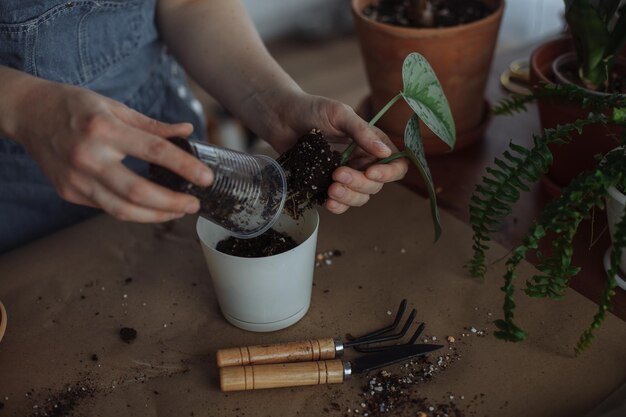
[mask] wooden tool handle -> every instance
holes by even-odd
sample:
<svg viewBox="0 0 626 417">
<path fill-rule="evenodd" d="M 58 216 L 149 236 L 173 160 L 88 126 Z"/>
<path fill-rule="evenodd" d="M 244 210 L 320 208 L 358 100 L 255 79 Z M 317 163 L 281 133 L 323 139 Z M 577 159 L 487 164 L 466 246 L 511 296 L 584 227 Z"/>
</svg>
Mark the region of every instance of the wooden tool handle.
<svg viewBox="0 0 626 417">
<path fill-rule="evenodd" d="M 311 361 L 335 359 L 335 341 L 331 338 L 325 339 L 315 339 L 297 342 L 269 345 L 262 345 L 233 348 L 218 350 L 216 357 L 218 367 L 236 366 L 245 365 Z"/>
<path fill-rule="evenodd" d="M 225 367 L 220 369 L 220 389 L 225 392 L 230 391 L 248 390 L 323 384 L 340 383 L 344 381 L 344 369 L 342 360 L 331 360 L 327 361 L 257 365 Z"/>
</svg>

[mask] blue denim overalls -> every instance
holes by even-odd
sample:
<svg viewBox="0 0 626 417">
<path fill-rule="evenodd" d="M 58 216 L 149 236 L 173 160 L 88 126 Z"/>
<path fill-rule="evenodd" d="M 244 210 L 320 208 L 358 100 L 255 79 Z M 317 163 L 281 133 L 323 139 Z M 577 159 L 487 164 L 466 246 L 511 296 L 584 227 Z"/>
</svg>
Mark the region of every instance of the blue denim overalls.
<svg viewBox="0 0 626 417">
<path fill-rule="evenodd" d="M 45 79 L 84 87 L 119 101 L 153 118 L 168 122 L 193 122 L 196 137 L 203 138 L 205 130 L 200 103 L 189 92 L 182 70 L 165 49 L 159 38 L 155 23 L 156 0 L 85 0 L 71 1 L 49 0 L 0 0 L 0 65 L 8 66 Z M 97 210 L 68 203 L 59 197 L 34 161 L 19 144 L 0 136 L 0 253 L 96 214 Z M 145 173 L 147 163 L 130 159 L 124 162 L 137 172 Z"/>
</svg>

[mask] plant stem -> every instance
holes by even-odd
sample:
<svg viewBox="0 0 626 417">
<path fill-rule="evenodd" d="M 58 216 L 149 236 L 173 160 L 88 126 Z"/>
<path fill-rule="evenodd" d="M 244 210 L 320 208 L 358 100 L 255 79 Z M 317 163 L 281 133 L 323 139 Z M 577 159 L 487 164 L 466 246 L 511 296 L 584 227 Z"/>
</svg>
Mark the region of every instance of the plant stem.
<svg viewBox="0 0 626 417">
<path fill-rule="evenodd" d="M 378 121 L 386 112 L 392 105 L 402 97 L 402 93 L 400 93 L 394 97 L 370 120 L 369 125 L 370 126 L 374 126 Z"/>
<path fill-rule="evenodd" d="M 386 104 L 369 122 L 369 126 L 374 126 L 377 122 L 386 112 L 392 105 L 402 97 L 402 93 L 399 93 Z M 357 145 L 354 141 L 343 151 L 341 159 L 341 165 L 344 165 L 350 157 L 354 150 L 356 149 Z"/>
<path fill-rule="evenodd" d="M 391 162 L 397 159 L 399 159 L 407 156 L 406 152 L 404 149 L 403 151 L 396 153 L 384 159 L 377 162 L 377 164 L 386 164 Z"/>
</svg>

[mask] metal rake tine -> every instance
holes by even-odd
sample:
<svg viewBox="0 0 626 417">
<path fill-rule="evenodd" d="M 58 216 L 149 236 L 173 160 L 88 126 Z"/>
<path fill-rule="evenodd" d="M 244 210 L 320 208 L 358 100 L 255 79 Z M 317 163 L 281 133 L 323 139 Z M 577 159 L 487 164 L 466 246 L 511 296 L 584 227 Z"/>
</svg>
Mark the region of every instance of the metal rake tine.
<svg viewBox="0 0 626 417">
<path fill-rule="evenodd" d="M 414 344 L 416 341 L 420 336 L 424 330 L 425 328 L 425 323 L 420 323 L 420 324 L 413 335 L 407 343 L 408 344 Z"/>
<path fill-rule="evenodd" d="M 393 344 L 391 345 L 376 347 L 355 347 L 355 351 L 356 350 L 361 353 L 375 353 L 384 351 L 392 347 L 397 346 L 401 344 Z M 417 339 L 423 331 L 425 327 L 425 323 L 420 323 L 420 324 L 408 342 L 402 344 L 403 345 L 409 345 L 414 344 Z"/>
<path fill-rule="evenodd" d="M 375 349 L 373 348 L 359 348 L 360 344 L 369 344 L 380 343 L 400 339 L 405 336 L 409 328 L 413 322 L 416 315 L 416 309 L 413 309 L 410 314 L 405 323 L 402 329 L 399 333 L 387 336 L 383 336 L 375 339 L 370 339 L 363 341 L 359 344 L 353 346 L 356 351 L 365 353 L 365 349 Z"/>
<path fill-rule="evenodd" d="M 395 318 L 392 324 L 383 328 L 359 337 L 351 341 L 344 343 L 345 348 L 356 346 L 365 343 L 366 340 L 374 338 L 382 334 L 389 332 L 393 330 L 398 326 L 405 311 L 408 303 L 406 299 L 403 299 L 400 304 L 397 311 Z"/>
</svg>

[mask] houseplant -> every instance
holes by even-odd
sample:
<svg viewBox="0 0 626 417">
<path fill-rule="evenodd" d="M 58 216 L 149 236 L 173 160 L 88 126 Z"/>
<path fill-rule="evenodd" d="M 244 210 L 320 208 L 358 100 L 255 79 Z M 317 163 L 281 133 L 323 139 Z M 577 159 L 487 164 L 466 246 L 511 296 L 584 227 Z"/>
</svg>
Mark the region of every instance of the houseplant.
<svg viewBox="0 0 626 417">
<path fill-rule="evenodd" d="M 456 141 L 455 122 L 442 87 L 427 60 L 418 53 L 410 53 L 402 63 L 402 87 L 372 118 L 369 123 L 372 127 L 397 103 L 405 102 L 414 114 L 401 122 L 405 125 L 403 143 L 398 145 L 402 150 L 378 162 L 380 164 L 388 163 L 399 158 L 408 158 L 419 173 L 426 186 L 429 197 L 435 232 L 435 239 L 439 238 L 441 230 L 437 208 L 435 189 L 426 159 L 420 124 L 424 124 L 450 149 L 454 148 Z M 296 219 L 302 211 L 326 200 L 332 179 L 332 172 L 339 166 L 347 163 L 357 146 L 353 141 L 341 154 L 332 151 L 320 132 L 315 129 L 299 139 L 295 146 L 280 156 L 278 160 L 286 171 L 288 193 L 285 208 Z"/>
<path fill-rule="evenodd" d="M 232 239 L 227 231 L 201 218 L 197 221 L 197 230 L 212 277 L 221 309 L 228 321 L 241 328 L 257 331 L 277 330 L 295 323 L 307 312 L 310 301 L 318 217 L 313 207 L 327 198 L 333 171 L 339 166 L 348 162 L 357 145 L 353 142 L 341 154 L 331 150 L 321 131 L 315 129 L 298 139 L 293 147 L 279 157 L 278 161 L 284 169 L 287 183 L 287 194 L 284 206 L 285 213 L 276 226 L 296 240 L 296 246 L 286 252 L 275 255 L 246 258 L 228 255 L 217 250 L 219 243 Z M 424 57 L 416 53 L 410 53 L 402 64 L 403 88 L 369 121 L 372 126 L 401 98 L 414 112 L 406 124 L 403 149 L 376 163 L 384 164 L 405 156 L 415 165 L 426 183 L 429 195 L 436 240 L 441 232 L 433 183 L 425 157 L 420 126 L 420 120 L 449 147 L 453 149 L 456 138 L 454 123 L 446 98 L 434 72 Z M 193 187 L 189 182 L 162 168 L 152 167 L 151 172 L 160 174 L 153 177 L 162 184 L 180 192 L 193 193 L 203 199 L 203 192 L 210 196 L 210 188 L 203 190 Z"/>
<path fill-rule="evenodd" d="M 421 10 L 440 3 L 447 3 L 456 8 L 472 3 L 468 1 L 450 1 L 352 0 L 352 9 L 372 96 L 365 103 L 366 111 L 381 108 L 402 86 L 402 77 L 399 68 L 404 57 L 411 52 L 418 52 L 428 60 L 434 69 L 448 99 L 456 125 L 458 139 L 455 149 L 466 147 L 483 136 L 489 115 L 488 106 L 483 97 L 504 6 L 504 0 L 472 1 L 489 6 L 488 15 L 476 21 L 444 27 L 419 27 L 386 23 L 366 15 L 365 10 L 375 5 L 401 10 L 404 15 L 422 15 Z M 407 106 L 397 106 L 381 119 L 379 126 L 398 144 L 402 143 L 404 122 L 410 117 L 411 109 Z M 424 131 L 424 147 L 427 154 L 440 154 L 450 150 L 430 132 Z M 410 6 L 402 10 L 403 4 Z"/>
<path fill-rule="evenodd" d="M 595 0 L 565 0 L 565 16 L 571 35 L 546 42 L 535 49 L 530 58 L 530 76 L 532 84 L 575 83 L 599 94 L 604 94 L 624 90 L 626 83 L 615 79 L 615 74 L 626 74 L 626 64 L 623 60 L 624 31 L 626 31 L 626 18 L 619 10 L 620 0 L 599 1 Z M 542 180 L 547 189 L 554 196 L 558 195 L 560 188 L 566 185 L 581 171 L 593 168 L 596 163 L 595 155 L 607 152 L 615 146 L 615 142 L 607 135 L 604 127 L 590 126 L 583 132 L 574 135 L 581 140 L 576 140 L 567 148 L 551 146 L 554 162 Z M 539 99 L 538 106 L 542 128 L 551 128 L 586 116 L 586 110 L 569 102 L 547 102 Z"/>
<path fill-rule="evenodd" d="M 474 255 L 467 265 L 472 276 L 479 277 L 486 273 L 485 257 L 490 237 L 504 217 L 511 213 L 513 204 L 520 199 L 521 193 L 529 190 L 529 184 L 538 181 L 549 169 L 553 162 L 553 146 L 569 148 L 582 139 L 578 134 L 592 126 L 600 126 L 602 134 L 611 138 L 614 150 L 606 153 L 601 161 L 579 174 L 562 188 L 560 196 L 548 204 L 527 233 L 521 245 L 512 250 L 506 262 L 503 290 L 505 294 L 504 318 L 495 322 L 497 328 L 496 337 L 510 341 L 522 341 L 528 334 L 514 322 L 515 303 L 513 296 L 517 266 L 531 253 L 539 258 L 536 266 L 539 272 L 526 283 L 525 293 L 532 297 L 562 299 L 570 281 L 581 269 L 572 264 L 573 247 L 572 241 L 582 220 L 589 217 L 594 209 L 604 207 L 604 202 L 613 187 L 623 191 L 626 186 L 626 156 L 622 147 L 626 142 L 626 95 L 616 92 L 609 94 L 598 94 L 576 83 L 535 85 L 531 96 L 506 99 L 493 111 L 497 114 L 511 114 L 525 109 L 527 103 L 537 100 L 546 105 L 565 103 L 582 109 L 582 117 L 550 128 L 544 128 L 542 134 L 533 136 L 533 147 L 529 149 L 512 143 L 502 157 L 495 160 L 495 166 L 487 168 L 487 174 L 476 188 L 470 204 L 470 221 L 474 232 L 473 245 Z M 582 69 L 580 75 L 582 85 L 591 85 L 610 90 L 610 78 L 616 75 L 609 70 L 617 54 L 606 54 L 609 45 L 618 52 L 626 39 L 626 18 L 624 6 L 619 10 L 619 1 L 601 1 L 593 4 L 588 0 L 566 0 L 566 14 L 574 40 L 589 40 L 599 25 L 588 25 L 612 11 L 611 25 L 603 42 L 585 44 L 579 57 Z M 611 250 L 606 286 L 603 292 L 598 311 L 588 329 L 584 331 L 576 346 L 577 354 L 589 347 L 594 338 L 594 330 L 599 328 L 610 308 L 623 251 L 626 246 L 626 217 L 622 209 L 612 231 L 613 246 Z M 607 78 L 603 81 L 587 82 L 584 68 L 593 68 L 592 61 L 599 56 L 603 57 L 600 64 Z M 540 253 L 539 242 L 543 239 L 551 239 L 551 253 Z M 586 19 L 580 26 L 575 19 Z"/>
</svg>

